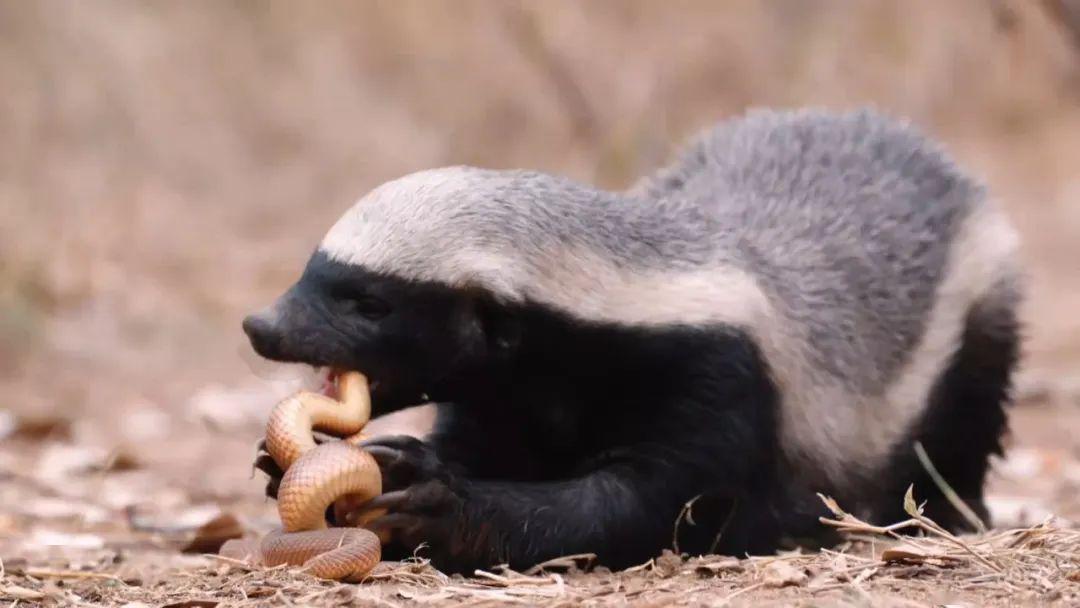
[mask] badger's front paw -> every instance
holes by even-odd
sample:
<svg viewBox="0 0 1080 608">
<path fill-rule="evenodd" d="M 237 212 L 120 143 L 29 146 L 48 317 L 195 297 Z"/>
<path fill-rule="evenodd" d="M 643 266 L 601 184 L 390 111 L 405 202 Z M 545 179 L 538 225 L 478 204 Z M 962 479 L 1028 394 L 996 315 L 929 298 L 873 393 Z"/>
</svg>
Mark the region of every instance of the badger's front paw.
<svg viewBox="0 0 1080 608">
<path fill-rule="evenodd" d="M 256 458 L 253 463 L 253 468 L 261 471 L 269 477 L 265 489 L 265 494 L 268 498 L 275 499 L 277 498 L 279 488 L 284 472 L 269 453 L 266 449 L 266 442 L 264 438 L 258 442 Z"/>
<path fill-rule="evenodd" d="M 358 521 L 366 513 L 376 510 L 386 510 L 384 514 L 364 526 L 380 535 L 386 543 L 399 546 L 408 554 L 422 544 L 428 545 L 432 553 L 440 554 L 453 553 L 463 512 L 464 498 L 461 492 L 462 483 L 444 464 L 429 444 L 408 436 L 392 436 L 370 440 L 360 445 L 378 462 L 383 478 L 383 493 L 346 517 L 346 521 Z"/>
<path fill-rule="evenodd" d="M 358 446 L 374 457 L 382 472 L 383 492 L 391 492 L 429 481 L 450 481 L 452 476 L 431 445 L 414 437 L 405 435 L 393 435 L 374 438 L 360 443 Z"/>
</svg>

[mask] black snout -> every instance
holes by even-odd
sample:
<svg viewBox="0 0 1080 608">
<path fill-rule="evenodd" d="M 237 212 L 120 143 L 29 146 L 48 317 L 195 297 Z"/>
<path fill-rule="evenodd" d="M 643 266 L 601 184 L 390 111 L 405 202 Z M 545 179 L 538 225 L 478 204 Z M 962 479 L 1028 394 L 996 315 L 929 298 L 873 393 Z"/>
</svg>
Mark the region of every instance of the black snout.
<svg viewBox="0 0 1080 608">
<path fill-rule="evenodd" d="M 248 337 L 255 351 L 261 356 L 272 360 L 280 356 L 282 333 L 279 327 L 277 313 L 271 308 L 245 317 L 242 323 L 243 330 Z"/>
</svg>

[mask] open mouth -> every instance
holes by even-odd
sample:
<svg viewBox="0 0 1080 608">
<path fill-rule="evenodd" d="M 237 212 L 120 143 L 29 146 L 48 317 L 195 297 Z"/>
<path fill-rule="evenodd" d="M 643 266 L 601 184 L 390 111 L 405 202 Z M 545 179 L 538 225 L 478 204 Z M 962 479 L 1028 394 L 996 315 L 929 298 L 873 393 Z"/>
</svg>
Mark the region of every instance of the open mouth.
<svg viewBox="0 0 1080 608">
<path fill-rule="evenodd" d="M 320 379 L 321 383 L 318 392 L 333 399 L 340 399 L 340 392 L 338 386 L 338 380 L 347 370 L 340 368 L 323 366 L 325 367 L 314 367 L 315 374 Z M 379 382 L 369 377 L 368 379 L 370 392 L 374 395 L 378 388 Z"/>
<path fill-rule="evenodd" d="M 430 400 L 426 391 L 404 391 L 412 394 L 406 396 L 401 390 L 394 390 L 393 384 L 368 376 L 369 389 L 373 405 L 384 404 L 394 408 L 403 405 L 417 405 Z M 338 381 L 341 375 L 349 370 L 341 368 L 325 366 L 313 367 L 319 384 L 318 392 L 326 396 L 336 400 L 340 399 L 340 392 L 338 388 Z M 396 403 L 404 398 L 414 402 L 412 403 L 401 404 Z"/>
</svg>

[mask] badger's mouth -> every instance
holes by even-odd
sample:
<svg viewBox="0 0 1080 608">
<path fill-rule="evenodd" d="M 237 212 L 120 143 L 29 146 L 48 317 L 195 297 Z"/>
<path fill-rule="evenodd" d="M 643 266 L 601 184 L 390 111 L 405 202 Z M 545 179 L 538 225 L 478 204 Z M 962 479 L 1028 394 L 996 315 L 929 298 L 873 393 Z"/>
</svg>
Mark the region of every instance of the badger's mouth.
<svg viewBox="0 0 1080 608">
<path fill-rule="evenodd" d="M 341 398 L 338 386 L 338 381 L 341 376 L 348 371 L 342 368 L 323 366 L 313 366 L 314 373 L 319 382 L 318 392 L 328 397 L 337 400 Z M 379 385 L 379 381 L 368 377 L 369 389 L 373 397 Z"/>
<path fill-rule="evenodd" d="M 410 391 L 404 390 L 395 383 L 372 377 L 366 374 L 368 379 L 370 395 L 373 410 L 380 413 L 413 405 L 418 405 L 428 401 L 427 391 L 417 390 Z M 339 377 L 348 370 L 341 368 L 327 366 L 313 367 L 314 372 L 319 384 L 318 392 L 335 400 L 340 399 L 338 384 Z"/>
</svg>

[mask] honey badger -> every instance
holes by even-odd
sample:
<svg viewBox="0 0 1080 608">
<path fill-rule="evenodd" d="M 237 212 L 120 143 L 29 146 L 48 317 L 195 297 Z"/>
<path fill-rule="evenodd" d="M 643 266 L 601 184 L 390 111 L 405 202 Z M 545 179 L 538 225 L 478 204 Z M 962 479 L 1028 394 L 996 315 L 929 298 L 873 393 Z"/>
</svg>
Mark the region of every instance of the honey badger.
<svg viewBox="0 0 1080 608">
<path fill-rule="evenodd" d="M 297 283 L 268 310 L 245 319 L 243 326 L 257 352 L 269 359 L 364 371 L 373 381 L 374 413 L 380 415 L 429 398 L 438 404 L 434 427 L 426 437 L 382 436 L 365 444 L 383 469 L 386 515 L 374 523 L 392 536 L 391 548 L 407 553 L 422 543 L 439 569 L 465 572 L 503 562 L 521 568 L 556 556 L 590 552 L 612 568 L 641 563 L 676 541 L 683 552 L 764 553 L 795 540 L 827 543 L 816 493 L 826 493 L 869 520 L 885 523 L 901 518 L 902 493 L 911 483 L 930 516 L 954 531 L 968 525 L 919 465 L 913 447 L 919 441 L 948 483 L 985 520 L 982 488 L 990 454 L 999 452 L 1011 376 L 1018 357 L 1016 233 L 980 187 L 914 128 L 872 111 L 759 111 L 726 121 L 696 138 L 671 165 L 623 192 L 606 191 L 543 173 L 455 167 L 424 171 L 384 184 L 365 196 L 330 229 Z M 679 513 L 692 500 L 691 518 Z"/>
</svg>

